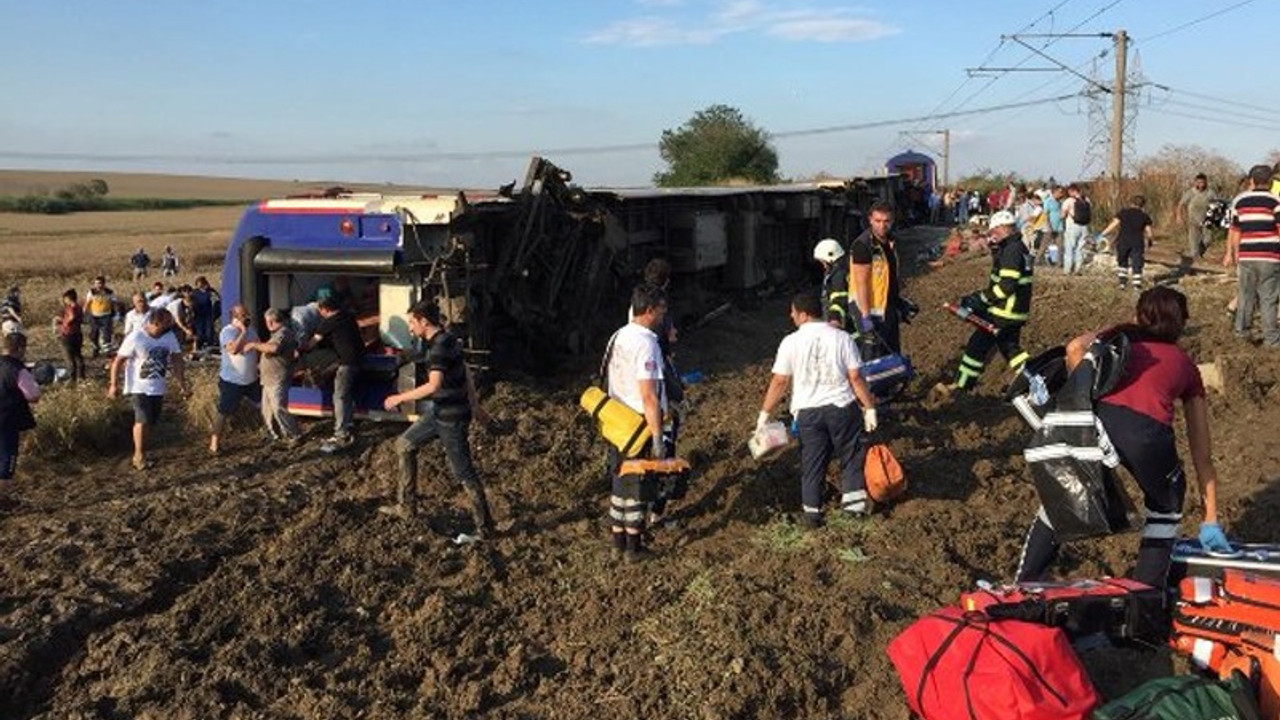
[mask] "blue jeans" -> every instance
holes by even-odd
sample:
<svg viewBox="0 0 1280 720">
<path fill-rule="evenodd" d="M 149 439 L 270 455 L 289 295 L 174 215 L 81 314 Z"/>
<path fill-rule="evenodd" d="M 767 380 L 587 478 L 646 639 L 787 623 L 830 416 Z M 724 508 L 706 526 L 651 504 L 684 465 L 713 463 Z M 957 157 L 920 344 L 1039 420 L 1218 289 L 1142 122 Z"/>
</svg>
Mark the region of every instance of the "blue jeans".
<svg viewBox="0 0 1280 720">
<path fill-rule="evenodd" d="M 1088 235 L 1088 227 L 1074 224 L 1068 224 L 1063 235 L 1063 247 L 1062 266 L 1065 274 L 1071 274 L 1079 270 L 1083 261 L 1083 247 Z"/>
<path fill-rule="evenodd" d="M 217 345 L 217 339 L 214 332 L 214 324 L 211 310 L 209 314 L 196 314 L 193 321 L 193 328 L 197 348 L 210 347 Z"/>
<path fill-rule="evenodd" d="M 352 431 L 354 408 L 354 383 L 357 367 L 349 365 L 339 365 L 335 373 L 333 396 L 334 418 L 334 436 L 340 438 L 350 437 Z"/>
<path fill-rule="evenodd" d="M 11 480 L 15 475 L 19 449 L 19 432 L 14 429 L 0 429 L 0 481 Z"/>
<path fill-rule="evenodd" d="M 482 483 L 473 462 L 468 439 L 470 419 L 454 422 L 442 422 L 436 416 L 434 404 L 428 403 L 422 415 L 396 439 L 394 446 L 399 461 L 400 475 L 398 489 L 398 503 L 410 507 L 416 503 L 417 489 L 417 450 L 432 439 L 438 438 L 445 453 L 447 463 L 454 478 L 462 484 L 473 503 L 473 516 L 478 529 L 484 531 L 492 529 L 492 522 Z"/>
</svg>

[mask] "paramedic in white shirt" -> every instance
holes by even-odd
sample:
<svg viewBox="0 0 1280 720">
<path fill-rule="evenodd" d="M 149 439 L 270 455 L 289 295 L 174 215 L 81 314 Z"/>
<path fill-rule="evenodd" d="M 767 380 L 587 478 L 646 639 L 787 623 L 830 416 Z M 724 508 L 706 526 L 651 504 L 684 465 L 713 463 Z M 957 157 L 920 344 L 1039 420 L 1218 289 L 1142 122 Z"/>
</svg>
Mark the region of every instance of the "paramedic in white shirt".
<svg viewBox="0 0 1280 720">
<path fill-rule="evenodd" d="M 789 388 L 791 392 L 790 411 L 799 429 L 802 482 L 802 524 L 809 529 L 822 525 L 822 491 L 828 462 L 834 452 L 841 464 L 842 510 L 855 514 L 866 514 L 869 510 L 864 471 L 865 450 L 861 431 L 873 432 L 878 426 L 874 399 L 859 372 L 861 361 L 851 335 L 822 321 L 821 303 L 815 293 L 802 293 L 793 298 L 789 315 L 798 329 L 781 340 L 772 371 L 773 375 L 757 420 L 757 430 L 765 425 Z"/>
<path fill-rule="evenodd" d="M 658 459 L 666 457 L 667 451 L 663 431 L 663 421 L 667 408 L 663 390 L 663 360 L 658 338 L 654 331 L 662 325 L 667 309 L 666 293 L 662 288 L 650 285 L 640 285 L 633 291 L 631 306 L 632 320 L 612 336 L 607 352 L 606 377 L 608 395 L 643 416 L 653 439 L 648 457 Z M 609 457 L 613 483 L 610 514 L 614 550 L 629 560 L 638 559 L 643 551 L 642 543 L 646 506 L 640 499 L 627 491 L 618 473 L 621 462 L 619 454 L 611 449 Z"/>
</svg>

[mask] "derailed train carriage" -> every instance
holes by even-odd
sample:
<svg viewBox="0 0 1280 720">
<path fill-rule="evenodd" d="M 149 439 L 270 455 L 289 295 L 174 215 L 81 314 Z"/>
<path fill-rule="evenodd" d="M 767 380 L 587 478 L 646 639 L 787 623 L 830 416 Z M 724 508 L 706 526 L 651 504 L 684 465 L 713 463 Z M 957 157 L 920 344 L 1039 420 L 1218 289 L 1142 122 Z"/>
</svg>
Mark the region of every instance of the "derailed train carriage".
<svg viewBox="0 0 1280 720">
<path fill-rule="evenodd" d="M 519 189 L 513 184 L 490 194 L 465 193 L 401 196 L 330 191 L 322 195 L 265 200 L 246 209 L 226 253 L 221 289 L 225 309 L 242 302 L 257 319 L 269 306 L 288 311 L 308 331 L 317 297 L 339 292 L 355 315 L 366 347 L 355 385 L 357 418 L 392 419 L 413 417 L 414 408 L 389 414 L 382 409 L 384 397 L 424 382 L 426 366 L 413 358 L 405 311 L 419 299 L 436 299 L 454 332 L 463 337 L 468 363 L 477 370 L 540 372 L 553 368 L 560 357 L 589 350 L 624 317 L 627 294 L 648 259 L 665 256 L 672 264 L 675 304 L 693 318 L 741 294 L 803 282 L 813 271 L 810 252 L 822 237 L 849 238 L 860 229 L 865 210 L 878 199 L 892 203 L 903 187 L 900 176 L 834 183 L 730 188 L 642 189 L 585 189 L 572 184 L 570 174 L 544 159 L 534 157 Z M 318 416 L 332 414 L 331 388 L 324 378 L 325 354 L 304 356 L 289 395 L 290 412 Z"/>
</svg>

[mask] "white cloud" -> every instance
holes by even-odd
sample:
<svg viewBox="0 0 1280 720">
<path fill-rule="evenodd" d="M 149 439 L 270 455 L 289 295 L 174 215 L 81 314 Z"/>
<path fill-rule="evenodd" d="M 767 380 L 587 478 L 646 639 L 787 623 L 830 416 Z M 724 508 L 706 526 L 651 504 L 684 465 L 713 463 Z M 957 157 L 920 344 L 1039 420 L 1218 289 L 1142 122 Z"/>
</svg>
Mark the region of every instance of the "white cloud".
<svg viewBox="0 0 1280 720">
<path fill-rule="evenodd" d="M 615 22 L 588 35 L 584 40 L 589 44 L 620 45 L 636 47 L 681 44 L 706 44 L 714 41 L 722 34 L 712 29 L 695 29 L 685 28 L 668 19 L 653 17 L 637 17 Z"/>
<path fill-rule="evenodd" d="M 848 7 L 790 10 L 773 10 L 759 0 L 727 0 L 715 4 L 710 12 L 700 16 L 686 12 L 679 16 L 650 14 L 619 20 L 589 34 L 583 40 L 589 44 L 616 45 L 639 47 L 685 44 L 709 44 L 733 34 L 754 34 L 767 36 L 790 42 L 865 42 L 900 32 L 893 26 L 865 17 L 864 13 Z M 654 7 L 679 5 L 682 0 L 637 0 L 642 4 Z"/>
<path fill-rule="evenodd" d="M 869 41 L 897 33 L 897 29 L 874 20 L 852 17 L 842 17 L 833 13 L 803 12 L 787 17 L 777 17 L 766 30 L 767 34 L 790 41 L 799 42 L 811 41 L 828 43 Z"/>
</svg>

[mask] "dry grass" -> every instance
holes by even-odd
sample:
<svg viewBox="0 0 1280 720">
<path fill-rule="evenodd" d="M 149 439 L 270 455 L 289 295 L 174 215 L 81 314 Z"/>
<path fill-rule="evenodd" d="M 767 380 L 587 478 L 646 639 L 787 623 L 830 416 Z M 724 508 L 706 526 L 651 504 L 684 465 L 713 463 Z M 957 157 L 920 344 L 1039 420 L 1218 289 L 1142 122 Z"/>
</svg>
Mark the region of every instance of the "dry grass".
<svg viewBox="0 0 1280 720">
<path fill-rule="evenodd" d="M 426 191 L 430 188 L 384 184 L 359 184 L 321 180 L 261 180 L 257 179 L 129 173 L 40 171 L 32 170 L 0 170 L 0 195 L 22 195 L 30 193 L 51 192 L 59 188 L 97 178 L 106 180 L 112 197 L 143 197 L 193 199 L 240 199 L 247 200 L 315 192 L 338 185 L 357 190 L 400 192 Z"/>
<path fill-rule="evenodd" d="M 125 456 L 131 452 L 131 428 L 134 419 L 128 397 L 108 399 L 100 383 L 90 381 L 79 385 L 61 384 L 48 388 L 35 407 L 37 427 L 23 436 L 26 452 L 46 457 L 66 457 Z M 203 436 L 211 432 L 217 409 L 217 363 L 198 366 L 187 365 L 187 379 L 192 392 L 184 398 L 173 387 L 165 399 L 162 423 L 169 431 L 185 436 Z M 253 431 L 262 424 L 255 409 L 243 402 L 238 410 L 228 421 L 228 431 Z"/>
<path fill-rule="evenodd" d="M 45 457 L 107 455 L 129 454 L 131 445 L 130 432 L 132 413 L 127 400 L 108 400 L 99 386 L 83 384 L 75 386 L 64 385 L 48 388 L 35 407 L 37 427 L 23 435 L 26 452 Z"/>
</svg>

